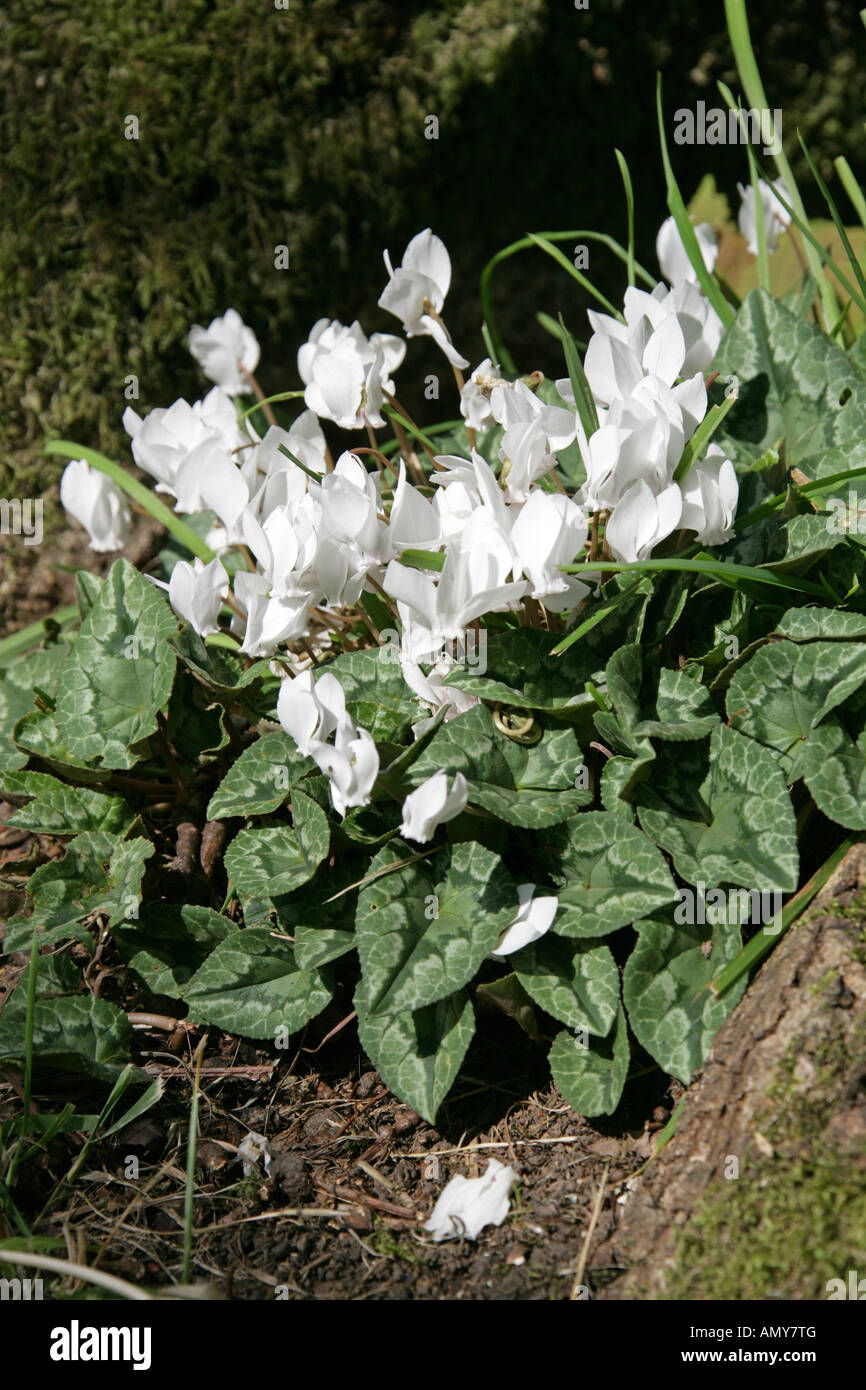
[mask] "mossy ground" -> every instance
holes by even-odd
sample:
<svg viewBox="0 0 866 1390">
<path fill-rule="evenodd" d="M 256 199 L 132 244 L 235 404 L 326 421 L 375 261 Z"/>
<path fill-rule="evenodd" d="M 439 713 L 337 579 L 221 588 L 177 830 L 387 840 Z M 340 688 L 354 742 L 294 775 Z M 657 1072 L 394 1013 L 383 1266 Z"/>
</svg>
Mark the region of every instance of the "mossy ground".
<svg viewBox="0 0 866 1390">
<path fill-rule="evenodd" d="M 719 1180 L 706 1195 L 700 1209 L 681 1236 L 676 1267 L 667 1280 L 663 1297 L 674 1300 L 825 1300 L 829 1279 L 846 1277 L 850 1268 L 866 1275 L 866 1189 L 862 1156 L 842 1155 L 816 1142 L 809 1143 L 807 1156 L 762 1158 L 749 1163 L 748 1171 L 735 1180 Z"/>
<path fill-rule="evenodd" d="M 716 78 L 737 85 L 720 6 L 700 7 L 691 0 L 647 0 L 624 17 L 624 0 L 597 0 L 584 12 L 555 0 L 358 0 L 311 0 L 282 10 L 241 0 L 191 0 L 150 11 L 135 0 L 58 1 L 49 7 L 9 0 L 0 10 L 0 71 L 6 99 L 0 114 L 0 148 L 6 173 L 0 261 L 0 496 L 46 496 L 46 537 L 63 524 L 55 492 L 61 464 L 42 455 L 44 437 L 70 437 L 126 461 L 129 445 L 120 425 L 127 377 L 140 380 L 139 412 L 200 392 L 203 384 L 183 345 L 189 326 L 235 306 L 263 341 L 262 382 L 273 391 L 295 384 L 294 352 L 319 315 L 360 316 L 368 330 L 395 326 L 374 307 L 383 282 L 382 247 L 398 256 L 409 235 L 432 222 L 453 253 L 455 289 L 447 310 L 455 340 L 474 362 L 484 355 L 476 277 L 491 254 L 532 228 L 576 227 L 624 234 L 625 214 L 612 154 L 615 146 L 627 153 L 635 181 L 639 257 L 654 269 L 653 237 L 666 211 L 653 109 L 655 70 L 663 70 L 667 108 L 716 99 Z M 824 211 L 796 142 L 799 127 L 837 195 L 832 156 L 844 153 L 864 176 L 856 55 L 864 39 L 855 8 L 836 0 L 790 0 L 783 13 L 750 4 L 754 37 L 769 101 L 785 110 L 783 137 L 813 216 Z M 504 336 L 522 367 L 561 375 L 560 349 L 535 320 L 538 309 L 583 324 L 586 299 L 547 257 L 532 254 L 505 265 L 496 286 L 496 310 Z M 746 170 L 742 148 L 677 149 L 677 174 L 688 197 L 709 168 L 732 197 Z M 621 265 L 593 250 L 591 276 L 609 296 L 622 292 Z M 441 360 L 416 343 L 405 404 L 415 403 L 409 383 L 441 369 Z M 290 247 L 289 272 L 273 267 L 276 244 Z M 440 118 L 439 140 L 423 137 L 428 112 Z M 130 114 L 140 118 L 139 140 L 123 135 Z"/>
</svg>

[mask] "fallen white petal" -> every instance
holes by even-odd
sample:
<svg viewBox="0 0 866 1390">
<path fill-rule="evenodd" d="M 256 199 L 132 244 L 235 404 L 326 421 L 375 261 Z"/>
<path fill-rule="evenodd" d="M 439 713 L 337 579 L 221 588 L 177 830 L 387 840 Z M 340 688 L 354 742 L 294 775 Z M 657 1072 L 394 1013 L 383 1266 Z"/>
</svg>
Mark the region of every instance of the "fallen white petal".
<svg viewBox="0 0 866 1390">
<path fill-rule="evenodd" d="M 491 1159 L 484 1175 L 480 1178 L 468 1179 L 460 1175 L 453 1177 L 442 1192 L 424 1229 L 430 1232 L 436 1241 L 465 1237 L 474 1240 L 486 1224 L 501 1225 L 510 1210 L 510 1190 L 519 1175 L 509 1166 L 505 1166 L 495 1159 Z"/>
</svg>

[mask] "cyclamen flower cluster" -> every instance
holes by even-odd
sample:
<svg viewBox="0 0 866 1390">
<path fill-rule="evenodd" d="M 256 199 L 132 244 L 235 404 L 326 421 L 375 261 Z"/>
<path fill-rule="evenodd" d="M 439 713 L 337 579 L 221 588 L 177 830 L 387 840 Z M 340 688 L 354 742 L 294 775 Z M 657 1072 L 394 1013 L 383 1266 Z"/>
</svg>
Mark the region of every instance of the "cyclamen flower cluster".
<svg viewBox="0 0 866 1390">
<path fill-rule="evenodd" d="M 382 595 L 401 622 L 399 658 L 404 677 L 430 716 L 414 726 L 417 738 L 440 712 L 451 719 L 476 703 L 473 697 L 443 683 L 454 663 L 449 646 L 488 613 L 516 612 L 531 601 L 551 615 L 574 615 L 598 578 L 588 565 L 587 582 L 562 570 L 584 554 L 593 517 L 602 522 L 606 553 L 623 562 L 644 559 L 677 528 L 691 530 L 703 544 L 719 544 L 731 534 L 738 488 L 732 464 L 714 445 L 679 484 L 673 473 L 708 407 L 704 375 L 721 337 L 722 323 L 689 272 L 666 224 L 659 235 L 660 258 L 674 285 L 626 292 L 622 320 L 593 312 L 585 368 L 600 426 L 588 439 L 568 379 L 556 382 L 561 405 L 546 404 L 535 391 L 541 375 L 506 381 L 487 358 L 464 383 L 460 369 L 469 365 L 452 343 L 441 315 L 452 275 L 448 251 L 429 228 L 412 239 L 397 270 L 385 252 L 388 281 L 378 303 L 401 321 L 406 337 L 431 336 L 456 372 L 471 456 L 438 455 L 428 480 L 404 433 L 393 464 L 373 447 L 407 349 L 402 338 L 321 319 L 297 355 L 306 408 L 287 431 L 273 423 L 262 435 L 251 422 L 255 410 L 232 399 L 259 390 L 253 375 L 261 351 L 253 333 L 233 310 L 190 333 L 190 349 L 214 386 L 202 400 L 153 410 L 143 419 L 128 408 L 123 417 L 136 463 L 182 513 L 213 513 L 207 544 L 216 558 L 176 563 L 167 587 L 171 605 L 203 638 L 216 633 L 227 604 L 231 629 L 246 657 L 280 657 L 279 720 L 329 779 L 337 813 L 368 804 L 380 768 L 375 742 L 347 715 L 345 694 L 332 673 L 314 680 L 310 664 L 327 651 L 366 591 Z M 118 548 L 126 538 L 129 515 L 123 495 L 107 477 L 76 460 L 63 475 L 62 502 L 89 530 L 96 549 Z M 466 805 L 467 786 L 459 776 L 449 790 L 443 773 L 413 792 L 404 805 L 402 833 L 423 843 Z M 333 463 L 320 420 L 346 430 L 366 429 L 378 470 L 369 472 L 360 452 L 344 451 Z M 577 441 L 587 481 L 569 496 L 556 472 L 559 453 Z M 442 570 L 417 569 L 403 560 L 406 549 L 439 553 Z M 493 428 L 499 440 L 496 456 L 483 457 L 476 436 Z M 547 916 L 547 902 L 532 908 L 530 887 L 521 911 Z"/>
<path fill-rule="evenodd" d="M 696 285 L 684 280 L 668 291 L 660 285 L 650 294 L 633 287 L 626 290 L 623 322 L 589 310 L 594 333 L 588 345 L 584 369 L 598 407 L 599 428 L 583 446 L 588 476 L 580 497 L 589 511 L 608 512 L 606 540 L 613 557 L 627 562 L 649 558 L 654 548 L 677 528 L 695 531 L 700 542 L 717 545 L 730 538 L 739 490 L 734 469 L 718 447 L 711 444 L 705 457 L 692 465 L 683 488 L 673 478 L 685 446 L 705 416 L 708 404 L 704 376 L 722 335 L 721 320 Z M 569 388 L 566 382 L 556 384 L 562 394 Z"/>
</svg>

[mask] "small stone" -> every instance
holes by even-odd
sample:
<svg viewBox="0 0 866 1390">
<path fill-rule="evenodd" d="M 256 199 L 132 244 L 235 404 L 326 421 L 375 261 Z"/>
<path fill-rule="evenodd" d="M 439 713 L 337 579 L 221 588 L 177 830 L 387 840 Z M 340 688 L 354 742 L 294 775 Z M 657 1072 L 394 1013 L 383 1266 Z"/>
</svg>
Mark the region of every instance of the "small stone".
<svg viewBox="0 0 866 1390">
<path fill-rule="evenodd" d="M 338 1213 L 343 1222 L 353 1230 L 357 1232 L 369 1232 L 372 1228 L 372 1221 L 369 1211 L 361 1208 L 352 1207 L 342 1210 Z"/>
<path fill-rule="evenodd" d="M 613 1138 L 602 1138 L 589 1145 L 587 1151 L 592 1154 L 604 1157 L 619 1157 L 621 1150 L 621 1145 L 619 1141 Z"/>
<path fill-rule="evenodd" d="M 540 1220 L 554 1220 L 558 1215 L 558 1209 L 556 1205 L 548 1202 L 536 1201 L 533 1207 L 535 1216 Z"/>
<path fill-rule="evenodd" d="M 302 1155 L 294 1151 L 285 1151 L 277 1154 L 272 1160 L 269 1174 L 291 1205 L 302 1205 L 310 1194 L 311 1186 L 309 1171 Z"/>
</svg>

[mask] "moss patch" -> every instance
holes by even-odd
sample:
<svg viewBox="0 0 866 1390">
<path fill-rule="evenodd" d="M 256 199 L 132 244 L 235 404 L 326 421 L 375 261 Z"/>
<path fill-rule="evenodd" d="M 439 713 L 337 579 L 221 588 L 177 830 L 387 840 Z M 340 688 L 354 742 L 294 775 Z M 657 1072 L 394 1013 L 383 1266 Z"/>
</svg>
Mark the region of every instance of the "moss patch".
<svg viewBox="0 0 866 1390">
<path fill-rule="evenodd" d="M 760 1122 L 761 1134 L 773 1150 L 772 1156 L 759 1156 L 753 1147 L 737 1178 L 715 1180 L 679 1237 L 675 1266 L 666 1279 L 665 1299 L 771 1300 L 824 1300 L 829 1279 L 844 1278 L 852 1268 L 866 1275 L 866 1153 L 862 1146 L 846 1153 L 825 1138 L 824 1131 L 839 1094 L 860 1058 L 866 1057 L 866 1023 L 850 1039 L 829 1036 L 818 1049 L 792 1050 L 780 1065 L 768 1097 L 772 1107 Z M 840 983 L 835 976 L 822 982 L 823 1008 L 832 1006 Z M 837 914 L 863 918 L 866 899 L 862 898 Z M 804 1087 L 798 1067 L 808 1054 L 809 1084 Z"/>
<path fill-rule="evenodd" d="M 769 1300 L 825 1300 L 828 1280 L 845 1276 L 850 1268 L 866 1271 L 866 1187 L 862 1162 L 825 1152 L 805 1160 L 765 1159 L 750 1165 L 750 1176 L 718 1183 L 711 1189 L 680 1243 L 677 1266 L 667 1280 L 665 1299 Z"/>
<path fill-rule="evenodd" d="M 551 0 L 310 0 L 278 10 L 269 0 L 184 0 L 149 8 L 134 0 L 56 0 L 51 6 L 8 0 L 0 10 L 0 142 L 6 174 L 0 244 L 0 496 L 46 496 L 46 534 L 63 523 L 55 488 L 61 465 L 42 457 L 42 438 L 59 434 L 128 460 L 128 442 L 120 426 L 128 377 L 139 378 L 139 412 L 201 393 L 204 384 L 182 345 L 190 325 L 235 306 L 255 329 L 263 344 L 262 384 L 276 391 L 294 383 L 294 350 L 320 315 L 361 316 L 368 330 L 395 326 L 374 307 L 383 283 L 382 247 L 398 256 L 409 235 L 432 222 L 453 253 L 455 288 L 448 317 L 456 341 L 475 362 L 483 355 L 476 287 L 479 270 L 495 250 L 534 227 L 584 227 L 622 233 L 624 214 L 612 151 L 618 145 L 631 161 L 638 201 L 638 254 L 653 269 L 655 232 L 666 211 L 653 112 L 655 69 L 664 70 L 667 108 L 715 98 L 717 76 L 736 85 L 721 12 L 704 12 L 690 0 L 650 0 L 625 12 L 624 0 L 595 0 L 586 12 Z M 784 141 L 800 177 L 799 125 L 835 191 L 832 154 L 847 154 L 857 174 L 864 173 L 855 55 L 864 39 L 855 8 L 824 0 L 817 23 L 815 0 L 791 0 L 782 14 L 754 15 L 753 30 L 769 100 L 785 109 Z M 536 323 L 536 310 L 563 311 L 578 327 L 585 301 L 545 256 L 527 254 L 503 268 L 495 291 L 500 328 L 522 366 L 562 375 L 560 348 Z M 746 170 L 742 148 L 679 148 L 676 169 L 687 196 L 710 165 L 731 196 Z M 593 251 L 591 277 L 607 294 L 620 295 L 623 269 L 609 254 Z M 413 407 L 412 386 L 442 362 L 415 343 L 405 399 Z M 802 187 L 811 213 L 826 211 L 806 177 Z M 289 246 L 290 270 L 274 269 L 274 247 Z M 425 116 L 439 116 L 440 139 L 425 139 Z M 139 139 L 126 139 L 130 115 L 139 118 Z"/>
</svg>

